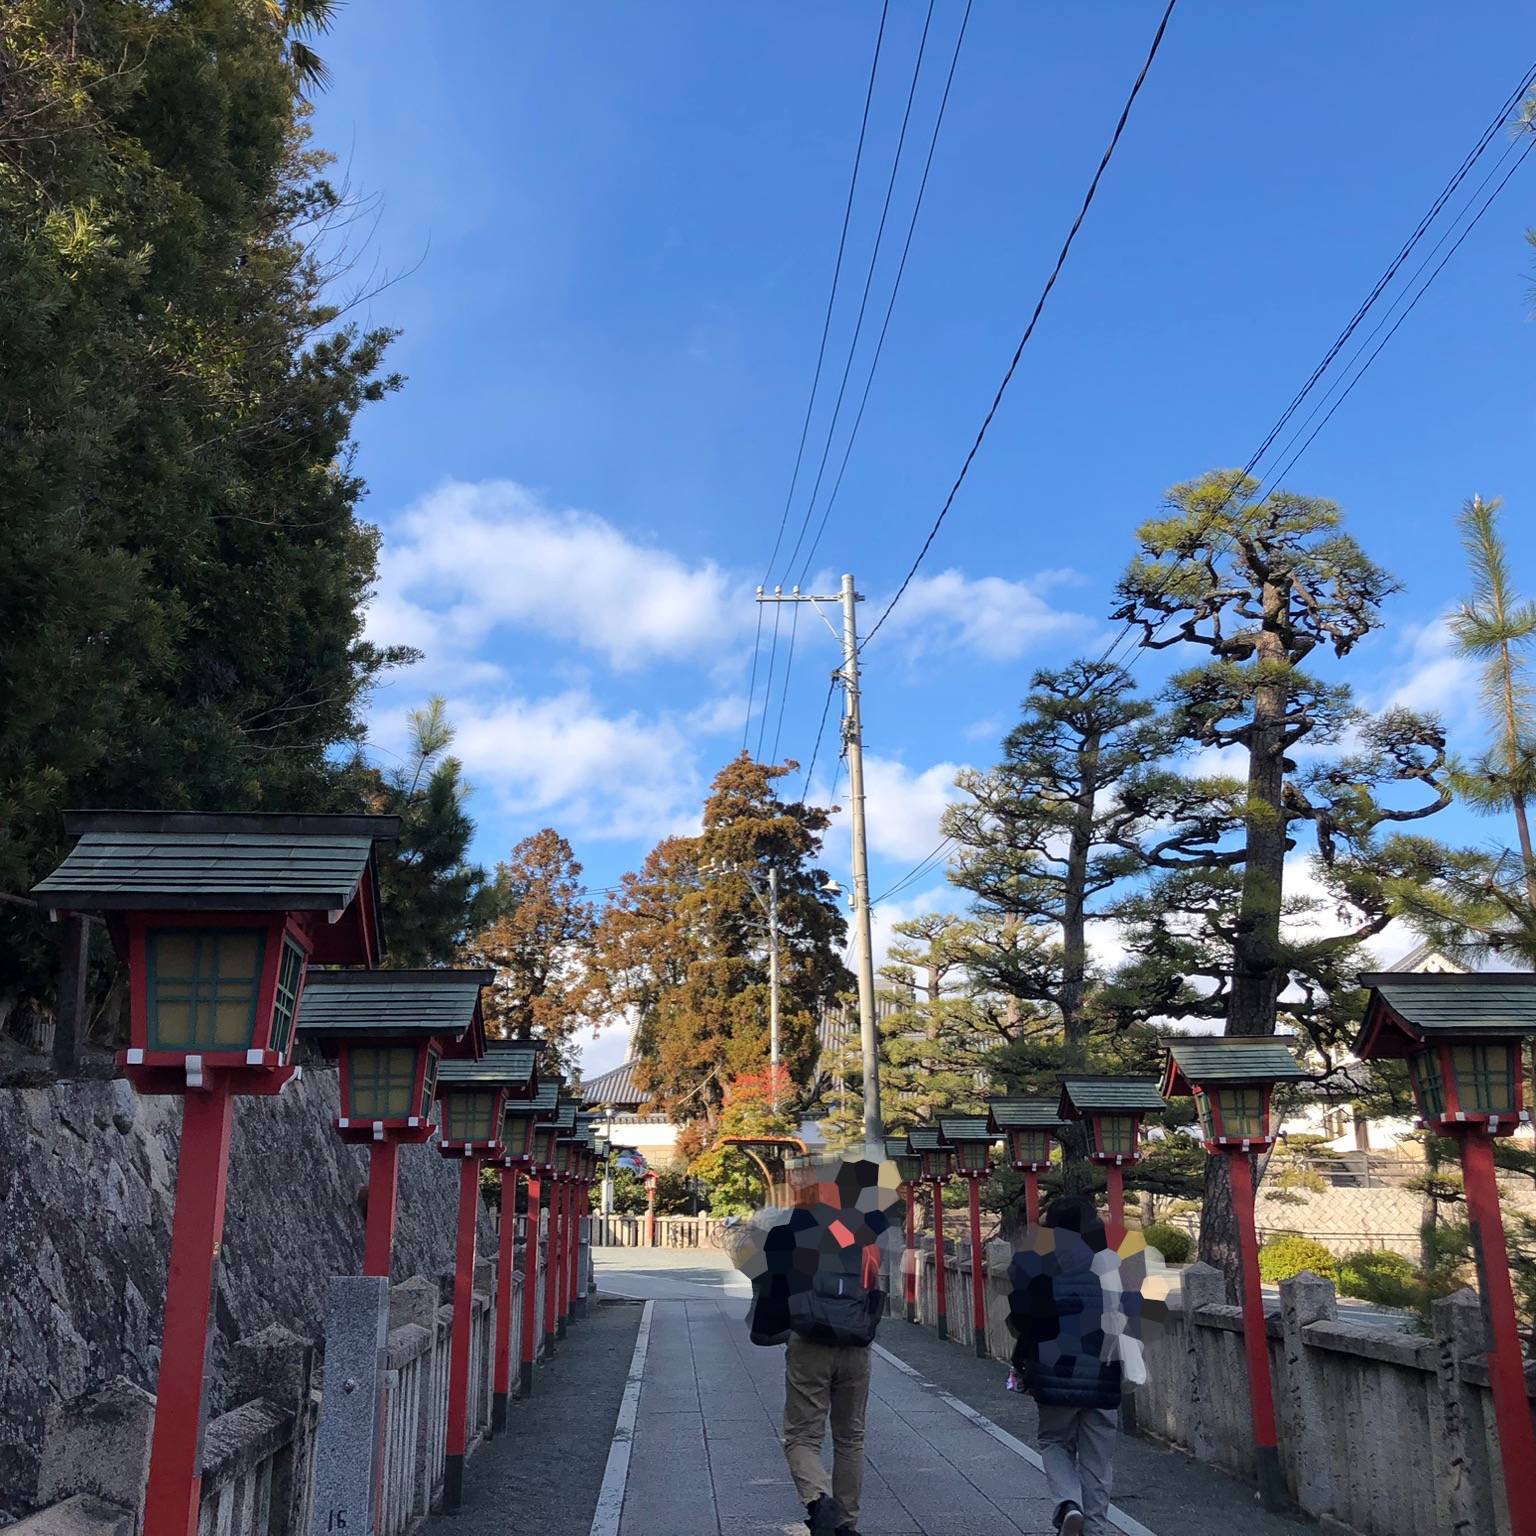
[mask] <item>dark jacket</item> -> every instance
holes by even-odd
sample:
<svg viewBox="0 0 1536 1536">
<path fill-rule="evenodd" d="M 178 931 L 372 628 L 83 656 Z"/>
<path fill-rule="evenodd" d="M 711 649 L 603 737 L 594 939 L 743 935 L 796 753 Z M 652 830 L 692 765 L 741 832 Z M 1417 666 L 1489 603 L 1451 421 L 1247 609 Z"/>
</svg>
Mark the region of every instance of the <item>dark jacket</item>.
<svg viewBox="0 0 1536 1536">
<path fill-rule="evenodd" d="M 753 1281 L 753 1297 L 748 1320 L 751 1342 L 767 1347 L 785 1343 L 795 1331 L 822 1343 L 841 1342 L 806 1327 L 792 1298 L 806 1298 L 820 1278 L 841 1277 L 850 1291 L 856 1287 L 868 1297 L 868 1307 L 877 1317 L 885 1298 L 877 1288 L 879 1255 L 869 1220 L 856 1212 L 841 1212 L 829 1206 L 797 1207 L 767 1231 L 763 1241 L 763 1268 Z M 834 1225 L 853 1242 L 841 1243 L 831 1234 Z"/>
<path fill-rule="evenodd" d="M 1018 1338 L 1011 1361 L 1023 1376 L 1026 1388 L 1041 1405 L 1074 1408 L 1110 1408 L 1118 1406 L 1122 1392 L 1122 1370 L 1118 1361 L 1103 1359 L 1105 1295 L 1099 1278 L 1092 1270 L 1095 1249 L 1076 1232 L 1056 1230 L 1054 1252 L 1047 1256 L 1027 1251 L 1016 1254 L 1011 1262 L 1009 1328 Z"/>
</svg>

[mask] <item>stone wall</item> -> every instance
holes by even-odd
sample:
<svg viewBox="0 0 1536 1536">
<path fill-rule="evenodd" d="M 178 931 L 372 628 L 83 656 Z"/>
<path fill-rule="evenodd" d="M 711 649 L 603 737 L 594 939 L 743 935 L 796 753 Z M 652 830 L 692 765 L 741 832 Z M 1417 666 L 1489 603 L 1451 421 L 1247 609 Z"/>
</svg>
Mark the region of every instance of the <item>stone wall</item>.
<svg viewBox="0 0 1536 1536">
<path fill-rule="evenodd" d="M 82 1081 L 0 1090 L 0 1343 L 0 1511 L 17 1514 L 33 1506 L 44 1421 L 49 1409 L 122 1377 L 153 1393 L 157 1384 L 160 1330 L 179 1141 L 180 1099 L 138 1097 L 124 1080 Z M 361 1269 L 366 1151 L 341 1144 L 330 1127 L 338 1105 L 336 1073 L 320 1064 L 278 1098 L 237 1100 L 223 1256 L 216 1297 L 211 1412 L 223 1411 L 230 1341 L 277 1323 L 307 1338 L 321 1333 L 329 1278 Z M 458 1170 L 427 1145 L 402 1150 L 395 1278 L 443 1272 L 452 1266 Z M 493 1240 L 487 1220 L 481 1243 Z"/>
</svg>

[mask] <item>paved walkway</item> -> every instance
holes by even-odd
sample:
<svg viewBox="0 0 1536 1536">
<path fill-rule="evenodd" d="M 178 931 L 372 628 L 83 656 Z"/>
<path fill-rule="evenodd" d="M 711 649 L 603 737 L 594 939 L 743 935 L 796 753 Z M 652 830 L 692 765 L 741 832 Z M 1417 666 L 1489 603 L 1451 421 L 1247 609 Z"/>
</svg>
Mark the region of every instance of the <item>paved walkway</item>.
<svg viewBox="0 0 1536 1536">
<path fill-rule="evenodd" d="M 597 1253 L 599 1294 L 642 1298 L 646 1304 L 590 1536 L 803 1536 L 805 1528 L 778 1438 L 783 1404 L 783 1352 L 751 1346 L 743 1323 L 749 1289 L 719 1252 L 616 1249 Z M 1048 1536 L 1052 1506 L 1034 1451 L 877 1344 L 867 1425 L 863 1536 Z M 1145 1526 L 1117 1512 L 1116 1528 L 1126 1536 L 1154 1536 Z"/>
</svg>

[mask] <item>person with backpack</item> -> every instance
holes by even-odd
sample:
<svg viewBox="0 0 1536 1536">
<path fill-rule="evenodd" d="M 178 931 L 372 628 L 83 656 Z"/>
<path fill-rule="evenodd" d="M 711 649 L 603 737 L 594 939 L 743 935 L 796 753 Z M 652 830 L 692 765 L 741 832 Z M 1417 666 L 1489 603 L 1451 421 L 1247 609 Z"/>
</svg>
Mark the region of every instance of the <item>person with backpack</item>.
<svg viewBox="0 0 1536 1536">
<path fill-rule="evenodd" d="M 1011 1361 L 1038 1405 L 1040 1453 L 1055 1507 L 1053 1521 L 1058 1536 L 1109 1536 L 1108 1514 L 1122 1390 L 1123 1314 L 1117 1290 L 1120 1265 L 1093 1204 L 1084 1198 L 1065 1196 L 1050 1204 L 1040 1228 L 1032 1228 L 1010 1264 L 1009 1328 L 1017 1338 Z"/>
<path fill-rule="evenodd" d="M 899 1231 L 899 1203 L 893 1171 L 863 1160 L 841 1162 L 832 1178 L 806 1178 L 797 1186 L 795 1206 L 765 1232 L 759 1256 L 745 1268 L 754 1276 L 749 1328 L 753 1343 L 766 1346 L 786 1345 L 783 1446 L 811 1536 L 856 1536 L 863 1478 L 865 1418 L 871 1371 L 870 1349 L 887 1300 L 881 1284 L 883 1249 L 893 1231 Z M 834 1444 L 830 1478 L 821 1454 L 829 1420 Z"/>
</svg>

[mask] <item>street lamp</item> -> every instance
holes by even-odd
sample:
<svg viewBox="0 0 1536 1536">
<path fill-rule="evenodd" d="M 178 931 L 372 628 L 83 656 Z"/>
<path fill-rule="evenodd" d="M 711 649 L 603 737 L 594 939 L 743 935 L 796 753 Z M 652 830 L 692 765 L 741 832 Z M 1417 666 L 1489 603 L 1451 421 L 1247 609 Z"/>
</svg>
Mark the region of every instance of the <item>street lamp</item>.
<svg viewBox="0 0 1536 1536">
<path fill-rule="evenodd" d="M 488 1055 L 480 1061 L 449 1061 L 439 1071 L 438 1093 L 441 1109 L 440 1154 L 461 1159 L 444 1478 L 444 1509 L 454 1511 L 461 1505 L 463 1470 L 467 1449 L 473 1295 L 481 1165 L 484 1159 L 500 1160 L 505 1101 L 510 1096 L 526 1096 L 525 1055 L 527 1076 L 532 1074 L 532 1047 L 511 1057 Z"/>
<path fill-rule="evenodd" d="M 994 1135 L 987 1115 L 941 1117 L 940 1128 L 943 1139 L 954 1147 L 955 1168 L 967 1184 L 972 1265 L 972 1313 L 974 1346 L 978 1358 L 985 1358 L 987 1353 L 985 1267 L 981 1238 L 979 1183 L 992 1172 L 992 1146 Z"/>
<path fill-rule="evenodd" d="M 1490 1349 L 1487 1362 L 1502 1455 L 1512 1536 L 1536 1536 L 1536 1449 L 1492 1149 L 1492 1138 L 1510 1135 L 1529 1118 L 1523 1102 L 1523 1046 L 1536 1031 L 1536 976 L 1528 973 L 1433 974 L 1385 972 L 1360 977 L 1371 989 L 1365 1020 L 1353 1050 L 1362 1061 L 1406 1057 L 1422 1126 L 1436 1134 L 1453 1136 L 1459 1142 L 1468 1219 Z"/>
<path fill-rule="evenodd" d="M 65 859 L 32 893 L 51 915 L 101 912 L 115 948 L 128 968 L 130 1044 L 118 1060 L 138 1093 L 182 1096 L 183 1116 L 162 1339 L 158 1397 L 145 1503 L 144 1529 L 182 1536 L 197 1530 L 210 1306 L 223 1231 L 234 1096 L 278 1094 L 301 1070 L 290 1060 L 295 1020 L 309 964 L 375 965 L 381 956 L 374 840 L 398 836 L 398 817 L 112 812 L 66 812 L 64 830 L 77 841 Z"/>
<path fill-rule="evenodd" d="M 1164 1111 L 1167 1106 L 1153 1083 L 1140 1079 L 1107 1077 L 1074 1077 L 1063 1080 L 1059 1111 L 1060 1118 L 1089 1121 L 1089 1159 L 1106 1168 L 1110 1220 L 1118 1231 L 1117 1244 L 1125 1229 L 1123 1169 L 1140 1161 L 1140 1126 L 1145 1113 Z"/>
<path fill-rule="evenodd" d="M 338 1061 L 340 1102 L 334 1128 L 341 1141 L 370 1148 L 363 1275 L 390 1276 L 398 1190 L 398 1148 L 427 1141 L 433 1135 L 432 1110 L 440 1064 L 446 1054 L 479 1057 L 485 1043 L 479 993 L 493 978 L 492 971 L 378 970 L 316 970 L 307 975 L 297 1022 L 298 1034 Z"/>
<path fill-rule="evenodd" d="M 1038 1225 L 1040 1218 L 1038 1175 L 1050 1168 L 1053 1137 L 1062 1125 L 1057 1100 L 1022 1097 L 991 1099 L 988 1104 L 989 1129 L 995 1134 L 1004 1136 L 1007 1142 L 1011 1169 L 1024 1175 L 1027 1219 L 1030 1225 Z"/>
<path fill-rule="evenodd" d="M 1255 1222 L 1252 1153 L 1270 1147 L 1273 1137 L 1271 1098 L 1275 1082 L 1300 1080 L 1305 1075 L 1290 1051 L 1291 1037 L 1257 1036 L 1212 1036 L 1170 1038 L 1162 1089 L 1164 1096 L 1193 1095 L 1206 1152 L 1225 1156 L 1241 1255 L 1243 1322 L 1260 1498 L 1268 1509 L 1281 1509 L 1288 1503 L 1277 1447 L 1277 1432 Z"/>
<path fill-rule="evenodd" d="M 922 1180 L 930 1186 L 936 1261 L 936 1325 L 938 1338 L 948 1338 L 946 1254 L 941 1187 L 952 1176 L 954 1148 L 944 1143 L 941 1131 L 934 1126 L 916 1127 L 908 1133 L 908 1141 L 913 1150 L 918 1154 Z"/>
<path fill-rule="evenodd" d="M 903 1261 L 905 1310 L 907 1322 L 916 1322 L 916 1200 L 922 1173 L 921 1157 L 911 1149 L 906 1136 L 886 1139 L 886 1155 L 895 1165 L 905 1201 L 905 1251 Z"/>
</svg>

